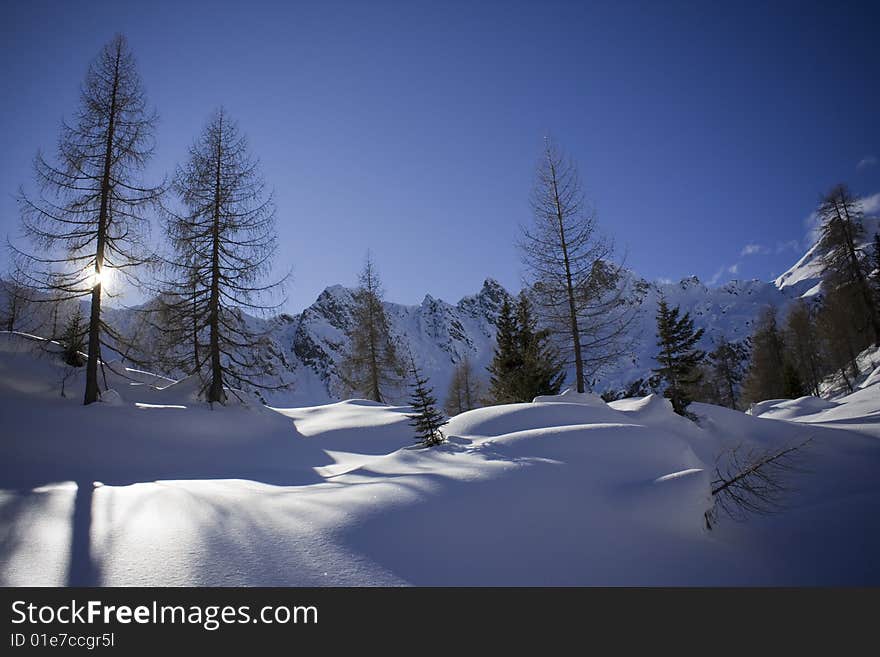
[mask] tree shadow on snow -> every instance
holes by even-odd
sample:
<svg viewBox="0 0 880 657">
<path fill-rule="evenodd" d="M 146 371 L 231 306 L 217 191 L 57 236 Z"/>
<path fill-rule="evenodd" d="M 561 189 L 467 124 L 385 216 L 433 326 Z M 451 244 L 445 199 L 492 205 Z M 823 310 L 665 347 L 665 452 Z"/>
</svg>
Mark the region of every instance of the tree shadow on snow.
<svg viewBox="0 0 880 657">
<path fill-rule="evenodd" d="M 0 561 L 8 565 L 25 546 L 22 532 L 32 531 L 25 519 L 29 510 L 37 509 L 45 495 L 71 495 L 71 488 L 41 488 L 62 482 L 75 482 L 70 519 L 69 558 L 65 582 L 69 586 L 101 586 L 102 567 L 93 545 L 95 486 L 124 486 L 168 480 L 245 480 L 274 486 L 295 487 L 306 486 L 324 481 L 314 468 L 335 463 L 318 444 L 299 435 L 292 420 L 266 410 L 223 409 L 212 411 L 204 408 L 143 410 L 129 406 L 96 408 L 63 403 L 39 407 L 39 421 L 31 421 L 36 409 L 16 408 L 11 404 L 0 407 L 7 430 L 0 444 L 0 462 L 6 464 L 0 474 L 0 488 L 14 496 L 2 506 L 3 531 L 0 535 Z M 101 504 L 113 501 L 113 496 L 101 497 Z"/>
</svg>

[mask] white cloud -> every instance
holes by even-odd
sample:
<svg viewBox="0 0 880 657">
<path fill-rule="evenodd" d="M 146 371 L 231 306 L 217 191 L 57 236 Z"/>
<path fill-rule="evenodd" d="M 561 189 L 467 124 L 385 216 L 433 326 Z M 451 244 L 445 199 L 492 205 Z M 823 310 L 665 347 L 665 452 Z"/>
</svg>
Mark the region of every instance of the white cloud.
<svg viewBox="0 0 880 657">
<path fill-rule="evenodd" d="M 866 214 L 873 214 L 880 211 L 880 192 L 874 195 L 863 197 L 860 200 L 861 210 Z"/>
<path fill-rule="evenodd" d="M 755 244 L 754 243 L 745 245 L 741 251 L 740 256 L 748 256 L 760 254 L 768 254 L 770 250 L 766 246 L 759 244 Z"/>
<path fill-rule="evenodd" d="M 656 283 L 663 285 L 671 284 L 674 281 L 670 278 L 662 277 L 660 277 L 656 279 Z"/>
<path fill-rule="evenodd" d="M 730 274 L 737 274 L 739 270 L 739 263 L 729 266 L 727 270 Z"/>
<path fill-rule="evenodd" d="M 797 253 L 802 249 L 801 243 L 797 240 L 791 240 L 784 242 L 777 242 L 775 251 L 777 255 L 785 252 L 790 251 Z"/>
<path fill-rule="evenodd" d="M 862 170 L 869 167 L 876 165 L 878 162 L 878 158 L 873 155 L 867 155 L 858 162 L 857 167 L 856 165 L 857 170 Z"/>
<path fill-rule="evenodd" d="M 712 286 L 717 284 L 725 273 L 726 267 L 722 266 L 708 281 L 708 285 Z"/>
</svg>

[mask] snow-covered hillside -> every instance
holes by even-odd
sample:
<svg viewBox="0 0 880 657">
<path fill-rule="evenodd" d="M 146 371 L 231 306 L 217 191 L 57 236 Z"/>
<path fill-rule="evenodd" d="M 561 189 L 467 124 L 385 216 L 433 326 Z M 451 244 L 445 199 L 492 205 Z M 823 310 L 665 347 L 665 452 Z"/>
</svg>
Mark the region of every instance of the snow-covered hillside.
<svg viewBox="0 0 880 657">
<path fill-rule="evenodd" d="M 437 449 L 414 448 L 405 408 L 354 400 L 319 406 L 272 410 L 254 402 L 210 409 L 196 399 L 191 381 L 172 382 L 138 371 L 109 371 L 106 401 L 84 407 L 79 403 L 82 381 L 59 363 L 53 346 L 14 333 L 0 335 L 0 585 L 477 585 L 880 584 L 876 555 L 880 549 L 880 396 L 875 383 L 817 413 L 814 403 L 786 413 L 788 420 L 766 419 L 706 405 L 695 405 L 701 426 L 673 414 L 667 401 L 655 396 L 606 404 L 593 395 L 567 394 L 530 403 L 483 408 L 456 416 L 447 427 L 448 442 Z M 710 486 L 716 456 L 733 444 L 772 449 L 801 442 L 813 438 L 781 513 L 737 523 L 723 516 L 710 532 L 703 515 L 713 505 Z M 59 396 L 62 380 L 71 396 Z"/>
</svg>

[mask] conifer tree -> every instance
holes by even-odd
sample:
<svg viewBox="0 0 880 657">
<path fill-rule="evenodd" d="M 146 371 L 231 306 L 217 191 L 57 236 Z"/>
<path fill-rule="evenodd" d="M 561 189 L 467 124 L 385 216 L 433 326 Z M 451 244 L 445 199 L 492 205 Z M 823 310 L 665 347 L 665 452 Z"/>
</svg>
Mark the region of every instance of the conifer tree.
<svg viewBox="0 0 880 657">
<path fill-rule="evenodd" d="M 514 380 L 523 366 L 522 358 L 518 348 L 518 327 L 513 307 L 509 300 L 505 298 L 500 309 L 496 327 L 496 343 L 492 361 L 488 368 L 490 376 L 489 387 L 489 398 L 496 404 L 512 403 L 520 401 L 515 394 Z"/>
<path fill-rule="evenodd" d="M 783 368 L 783 398 L 796 399 L 804 395 L 804 389 L 800 375 L 797 369 L 790 360 L 785 360 Z"/>
<path fill-rule="evenodd" d="M 547 327 L 569 365 L 574 365 L 576 391 L 585 392 L 599 374 L 629 352 L 632 344 L 631 327 L 637 315 L 637 304 L 632 303 L 628 295 L 627 278 L 622 266 L 614 262 L 614 250 L 611 243 L 599 235 L 595 212 L 585 202 L 576 165 L 564 156 L 548 138 L 537 172 L 531 199 L 534 221 L 530 229 L 523 229 L 519 245 L 522 257 L 533 283 L 533 290 L 543 325 Z"/>
<path fill-rule="evenodd" d="M 537 322 L 532 312 L 532 306 L 525 292 L 521 292 L 517 301 L 516 314 L 518 348 L 523 365 L 520 374 L 516 378 L 519 397 L 524 401 L 530 401 L 538 396 L 559 394 L 564 381 L 565 373 L 564 364 L 560 358 L 556 347 L 551 343 L 549 329 L 537 329 Z"/>
<path fill-rule="evenodd" d="M 704 334 L 704 329 L 695 330 L 693 321 L 688 312 L 681 316 L 679 307 L 670 308 L 665 298 L 661 298 L 658 305 L 657 318 L 657 334 L 660 350 L 657 357 L 660 367 L 653 370 L 668 384 L 664 393 L 671 402 L 675 413 L 688 417 L 693 417 L 686 409 L 691 401 L 689 389 L 701 380 L 699 367 L 706 353 L 695 347 Z"/>
<path fill-rule="evenodd" d="M 687 385 L 686 389 L 688 397 L 693 401 L 715 405 L 720 405 L 729 406 L 726 392 L 723 388 L 723 383 L 716 377 L 711 363 L 707 359 L 697 367 L 697 371 L 694 377 L 694 382 Z"/>
<path fill-rule="evenodd" d="M 437 445 L 443 442 L 444 438 L 441 428 L 448 422 L 437 409 L 437 400 L 433 395 L 433 391 L 429 386 L 429 382 L 415 363 L 415 359 L 410 352 L 409 357 L 409 372 L 411 380 L 411 402 L 414 412 L 408 416 L 410 420 L 410 424 L 416 431 L 417 440 L 426 447 Z"/>
<path fill-rule="evenodd" d="M 752 348 L 750 362 L 743 388 L 743 399 L 748 402 L 756 402 L 784 397 L 786 387 L 784 375 L 785 369 L 785 360 L 783 339 L 777 324 L 776 311 L 768 306 L 760 313 L 751 341 Z"/>
<path fill-rule="evenodd" d="M 865 345 L 863 327 L 864 316 L 858 312 L 860 295 L 851 284 L 828 289 L 824 296 L 816 321 L 816 334 L 820 345 L 822 362 L 826 369 L 839 375 L 848 391 L 854 391 L 854 380 L 859 374 L 857 355 Z"/>
<path fill-rule="evenodd" d="M 506 403 L 529 402 L 537 396 L 559 394 L 565 376 L 564 365 L 549 337 L 549 331 L 537 329 L 529 301 L 525 293 L 520 293 L 515 309 L 506 299 L 502 305 L 497 326 L 496 345 L 493 360 L 489 367 L 490 377 L 490 397 L 494 403 Z"/>
<path fill-rule="evenodd" d="M 822 250 L 823 277 L 835 286 L 850 285 L 857 293 L 852 300 L 860 305 L 856 312 L 864 316 L 864 321 L 874 344 L 880 343 L 880 317 L 877 304 L 869 283 L 870 268 L 869 259 L 864 258 L 860 245 L 864 236 L 861 205 L 845 185 L 837 185 L 823 197 L 817 210 L 820 221 L 820 246 Z"/>
<path fill-rule="evenodd" d="M 466 354 L 454 369 L 444 407 L 447 415 L 453 416 L 476 408 L 479 404 L 482 393 L 482 386 L 469 358 Z"/>
<path fill-rule="evenodd" d="M 85 346 L 85 341 L 86 329 L 83 315 L 78 307 L 71 314 L 68 319 L 59 340 L 62 348 L 62 358 L 67 365 L 78 368 L 84 364 L 82 353 Z"/>
<path fill-rule="evenodd" d="M 266 372 L 265 334 L 251 328 L 242 310 L 264 312 L 280 306 L 264 301 L 266 294 L 279 288 L 283 281 L 265 283 L 276 250 L 275 207 L 271 193 L 266 192 L 258 161 L 250 155 L 247 139 L 221 107 L 211 117 L 202 133 L 190 149 L 186 163 L 177 170 L 173 185 L 185 209 L 179 214 L 169 212 L 165 220 L 173 251 L 167 261 L 173 276 L 165 295 L 164 316 L 171 330 L 182 330 L 181 349 L 192 346 L 193 369 L 198 370 L 203 362 L 207 369 L 205 388 L 208 402 L 226 402 L 226 387 L 274 388 L 259 380 Z"/>
<path fill-rule="evenodd" d="M 749 351 L 747 343 L 728 341 L 725 336 L 721 336 L 718 340 L 714 349 L 708 354 L 709 368 L 709 376 L 716 382 L 718 389 L 718 401 L 729 408 L 736 409 L 739 403 L 739 390 L 744 377 Z"/>
<path fill-rule="evenodd" d="M 38 153 L 34 166 L 39 195 L 20 194 L 24 233 L 40 251 L 37 255 L 14 248 L 21 282 L 61 302 L 90 297 L 90 307 L 84 405 L 99 399 L 98 368 L 101 346 L 117 347 L 124 338 L 106 322 L 102 313 L 102 296 L 110 293 L 107 287 L 109 272 L 132 279 L 138 265 L 147 263 L 150 256 L 145 242 L 150 220 L 145 212 L 157 201 L 163 190 L 140 183 L 139 176 L 151 156 L 156 115 L 148 111 L 136 64 L 124 37 L 119 35 L 104 47 L 89 67 L 80 95 L 80 105 L 71 123 L 63 122 L 55 165 Z"/>
<path fill-rule="evenodd" d="M 786 359 L 795 370 L 798 380 L 804 384 L 800 388 L 806 388 L 811 395 L 820 396 L 819 384 L 822 377 L 822 370 L 820 358 L 821 348 L 814 315 L 810 308 L 801 298 L 794 302 L 788 314 L 784 331 L 784 340 L 786 351 Z M 793 380 L 789 374 L 789 382 Z"/>
<path fill-rule="evenodd" d="M 402 362 L 396 346 L 382 301 L 383 293 L 381 281 L 369 251 L 359 280 L 360 284 L 354 295 L 354 307 L 350 335 L 350 348 L 341 365 L 341 377 L 349 391 L 383 404 L 389 394 L 393 394 L 400 388 L 407 368 Z"/>
</svg>

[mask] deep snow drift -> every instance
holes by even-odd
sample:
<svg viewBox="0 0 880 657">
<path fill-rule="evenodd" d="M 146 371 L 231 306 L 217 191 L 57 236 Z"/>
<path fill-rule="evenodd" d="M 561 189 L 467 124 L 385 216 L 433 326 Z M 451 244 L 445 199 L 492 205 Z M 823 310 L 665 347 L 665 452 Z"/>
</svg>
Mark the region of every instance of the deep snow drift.
<svg viewBox="0 0 880 657">
<path fill-rule="evenodd" d="M 405 409 L 356 400 L 306 408 L 270 409 L 248 402 L 212 410 L 197 399 L 197 386 L 192 381 L 172 382 L 141 372 L 108 367 L 109 401 L 82 407 L 80 376 L 59 364 L 53 345 L 19 335 L 0 333 L 0 585 L 441 585 L 880 584 L 880 387 L 872 384 L 829 404 L 803 400 L 771 403 L 751 415 L 695 404 L 700 426 L 673 414 L 667 401 L 654 396 L 606 404 L 592 395 L 567 394 L 519 404 L 478 409 L 453 418 L 447 427 L 448 443 L 433 449 L 415 448 Z M 812 437 L 783 512 L 738 523 L 723 517 L 711 532 L 705 527 L 715 458 L 727 447 L 743 444 L 766 448 L 800 443 Z"/>
</svg>

